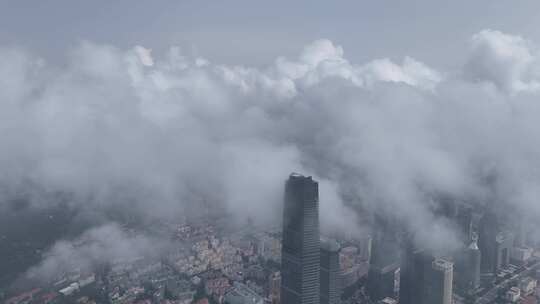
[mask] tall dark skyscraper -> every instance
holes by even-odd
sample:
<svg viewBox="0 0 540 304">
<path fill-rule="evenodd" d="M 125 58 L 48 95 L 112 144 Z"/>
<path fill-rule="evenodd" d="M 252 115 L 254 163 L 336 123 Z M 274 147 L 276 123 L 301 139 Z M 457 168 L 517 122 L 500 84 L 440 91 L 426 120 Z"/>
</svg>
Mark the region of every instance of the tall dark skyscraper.
<svg viewBox="0 0 540 304">
<path fill-rule="evenodd" d="M 427 298 L 427 275 L 432 265 L 433 257 L 425 252 L 424 250 L 416 250 L 412 245 L 408 245 L 412 247 L 406 247 L 404 250 L 401 264 L 400 277 L 399 304 L 436 304 L 434 303 L 425 303 L 425 299 Z"/>
<path fill-rule="evenodd" d="M 281 278 L 281 304 L 319 304 L 320 274 L 320 244 L 319 219 L 318 183 L 311 178 L 293 173 L 286 182 L 283 215 L 282 263 Z"/>
<path fill-rule="evenodd" d="M 401 266 L 400 298 L 399 303 L 403 304 L 452 304 L 453 280 L 453 263 L 441 258 L 435 259 L 432 254 L 424 250 L 415 250 L 412 246 L 405 249 Z"/>
<path fill-rule="evenodd" d="M 482 254 L 481 263 L 481 269 L 483 273 L 488 273 L 495 274 L 504 266 L 508 265 L 510 260 L 510 253 L 513 246 L 513 234 L 506 230 L 502 229 L 503 226 L 495 212 L 489 211 L 483 216 L 480 226 L 478 245 Z"/>
<path fill-rule="evenodd" d="M 367 291 L 370 297 L 370 299 L 378 301 L 388 297 L 395 297 L 395 286 L 396 272 L 399 267 L 399 262 L 395 262 L 386 264 L 378 264 L 370 265 L 370 270 L 369 268 Z"/>
<path fill-rule="evenodd" d="M 433 254 L 427 250 L 423 249 L 417 249 L 414 243 L 413 237 L 409 234 L 404 236 L 404 242 L 401 263 L 399 301 L 400 304 L 452 304 L 453 282 L 453 263 L 443 258 L 435 258 Z"/>
<path fill-rule="evenodd" d="M 340 303 L 341 290 L 339 285 L 340 281 L 339 274 L 340 276 L 339 253 L 340 246 L 336 241 L 327 239 L 321 239 L 320 260 L 320 304 L 336 304 Z"/>
</svg>

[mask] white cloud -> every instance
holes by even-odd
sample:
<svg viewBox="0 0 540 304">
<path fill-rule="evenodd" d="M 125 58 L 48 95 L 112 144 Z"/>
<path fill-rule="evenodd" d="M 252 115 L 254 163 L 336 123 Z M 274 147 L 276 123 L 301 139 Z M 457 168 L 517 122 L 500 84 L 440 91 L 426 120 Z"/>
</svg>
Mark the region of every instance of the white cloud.
<svg viewBox="0 0 540 304">
<path fill-rule="evenodd" d="M 279 58 L 276 62 L 276 69 L 280 75 L 291 79 L 301 86 L 314 86 L 325 79 L 332 78 L 346 79 L 355 85 L 361 87 L 368 87 L 380 82 L 392 82 L 403 83 L 424 89 L 433 89 L 442 79 L 439 73 L 420 62 L 406 56 L 401 66 L 388 59 L 377 59 L 362 65 L 354 65 L 350 63 L 343 57 L 344 53 L 341 46 L 335 46 L 330 40 L 318 40 L 305 47 L 299 58 L 299 62 L 290 61 L 284 58 Z"/>
<path fill-rule="evenodd" d="M 487 200 L 493 195 L 519 209 L 530 205 L 540 179 L 537 170 L 540 151 L 537 119 L 540 109 L 536 100 L 535 55 L 525 40 L 493 31 L 482 31 L 473 38 L 473 52 L 465 71 L 479 80 L 490 82 L 509 92 L 529 91 L 532 95 L 507 94 L 466 79 L 444 78 L 441 73 L 407 56 L 400 65 L 384 58 L 356 65 L 348 61 L 342 48 L 327 40 L 319 40 L 305 47 L 297 59 L 280 58 L 265 68 L 214 64 L 206 59 L 184 55 L 176 46 L 164 56 L 149 57 L 149 50 L 126 50 L 84 42 L 70 53 L 70 61 L 64 66 L 35 65 L 39 60 L 15 50 L 0 49 L 0 117 L 0 147 L 0 181 L 7 187 L 17 188 L 22 182 L 29 180 L 47 190 L 74 193 L 80 201 L 92 196 L 99 206 L 115 204 L 118 192 L 133 201 L 132 211 L 151 217 L 163 217 L 187 214 L 203 201 L 224 207 L 240 221 L 249 216 L 260 222 L 278 221 L 282 186 L 289 171 L 308 172 L 321 181 L 321 219 L 324 227 L 343 227 L 341 220 L 351 210 L 340 200 L 344 192 L 352 202 L 386 210 L 416 229 L 436 221 L 428 206 L 433 196 L 442 193 L 478 201 Z M 484 179 L 495 171 L 500 183 L 492 194 Z M 517 189 L 522 189 L 525 184 L 529 195 L 516 196 Z"/>
<path fill-rule="evenodd" d="M 465 72 L 469 74 L 473 79 L 483 81 L 488 81 L 493 83 L 501 89 L 510 93 L 516 93 L 522 91 L 536 91 L 540 90 L 540 67 L 538 57 L 538 52 L 531 42 L 519 36 L 515 36 L 492 30 L 483 30 L 473 36 L 471 42 L 472 48 L 470 57 Z"/>
<path fill-rule="evenodd" d="M 359 74 L 360 74 L 364 84 L 371 85 L 378 81 L 395 82 L 401 82 L 406 84 L 424 89 L 434 89 L 437 84 L 442 80 L 440 73 L 430 68 L 424 64 L 409 57 L 406 56 L 401 66 L 394 63 L 388 59 L 383 59 L 375 60 L 359 68 Z"/>
<path fill-rule="evenodd" d="M 153 57 L 152 59 L 151 52 L 152 51 L 151 49 L 147 49 L 141 46 L 136 46 L 134 49 L 138 56 L 141 63 L 145 66 L 153 66 L 154 64 Z"/>
</svg>

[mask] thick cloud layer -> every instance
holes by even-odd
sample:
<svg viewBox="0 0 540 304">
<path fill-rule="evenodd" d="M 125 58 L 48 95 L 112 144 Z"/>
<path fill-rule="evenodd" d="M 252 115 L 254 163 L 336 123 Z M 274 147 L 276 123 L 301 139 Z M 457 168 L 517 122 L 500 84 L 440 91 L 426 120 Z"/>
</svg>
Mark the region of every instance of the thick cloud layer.
<svg viewBox="0 0 540 304">
<path fill-rule="evenodd" d="M 73 203 L 96 211 L 119 203 L 151 219 L 188 215 L 202 203 L 222 206 L 237 223 L 250 217 L 261 223 L 279 222 L 284 178 L 293 171 L 314 175 L 321 183 L 321 218 L 324 230 L 356 228 L 359 223 L 350 206 L 356 204 L 394 216 L 419 233 L 422 241 L 437 247 L 454 244 L 455 236 L 447 223 L 436 218 L 430 207 L 434 198 L 444 195 L 481 204 L 496 202 L 537 216 L 540 210 L 536 199 L 540 190 L 540 145 L 538 91 L 540 78 L 537 52 L 532 42 L 516 36 L 485 29 L 472 37 L 469 57 L 460 74 L 440 72 L 406 56 L 401 64 L 385 58 L 358 65 L 348 62 L 342 48 L 327 40 L 316 41 L 306 46 L 297 59 L 281 58 L 264 68 L 218 65 L 206 59 L 187 56 L 176 46 L 160 57 L 141 45 L 129 50 L 85 42 L 70 51 L 64 66 L 50 66 L 38 57 L 18 49 L 0 48 L 0 181 L 5 199 L 26 191 L 28 184 L 50 193 L 57 191 L 74 195 Z M 34 198 L 33 207 L 45 203 Z"/>
</svg>

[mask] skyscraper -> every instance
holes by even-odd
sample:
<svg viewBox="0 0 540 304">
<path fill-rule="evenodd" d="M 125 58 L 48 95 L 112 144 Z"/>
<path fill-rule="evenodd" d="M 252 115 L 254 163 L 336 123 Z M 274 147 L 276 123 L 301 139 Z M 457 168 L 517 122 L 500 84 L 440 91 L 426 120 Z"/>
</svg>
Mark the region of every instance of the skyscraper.
<svg viewBox="0 0 540 304">
<path fill-rule="evenodd" d="M 406 247 L 403 253 L 400 274 L 399 304 L 436 304 L 434 303 L 426 302 L 428 285 L 427 285 L 429 269 L 430 269 L 433 258 L 430 254 L 428 254 L 423 250 L 418 250 L 411 246 L 412 247 Z"/>
<path fill-rule="evenodd" d="M 502 228 L 504 228 L 497 215 L 492 211 L 487 211 L 483 217 L 480 226 L 478 245 L 482 254 L 481 265 L 481 269 L 483 273 L 490 273 L 494 275 L 503 267 L 509 264 L 510 258 L 510 254 L 513 244 L 513 234 Z"/>
<path fill-rule="evenodd" d="M 456 263 L 457 280 L 456 281 L 458 290 L 464 294 L 469 294 L 479 287 L 480 283 L 481 254 L 477 242 L 478 236 L 473 232 L 470 245 L 463 250 L 458 256 Z"/>
<path fill-rule="evenodd" d="M 370 299 L 377 301 L 386 298 L 391 297 L 395 297 L 396 279 L 396 272 L 399 267 L 399 262 L 395 262 L 384 265 L 380 264 L 376 264 L 370 265 L 368 276 L 367 289 Z"/>
<path fill-rule="evenodd" d="M 321 239 L 320 260 L 320 304 L 336 304 L 340 303 L 341 290 L 339 284 L 340 269 L 339 260 L 339 252 L 340 246 L 336 241 L 327 239 Z"/>
<path fill-rule="evenodd" d="M 269 295 L 270 303 L 272 304 L 276 304 L 280 303 L 280 298 L 281 280 L 281 276 L 280 272 L 274 272 L 270 274 L 269 279 Z"/>
<path fill-rule="evenodd" d="M 453 263 L 441 258 L 438 258 L 433 261 L 431 266 L 426 274 L 425 298 L 422 304 L 452 304 L 452 299 Z"/>
<path fill-rule="evenodd" d="M 399 244 L 396 237 L 396 233 L 390 223 L 382 217 L 378 216 L 375 219 L 375 223 L 373 231 L 372 252 L 370 259 L 370 264 L 367 285 L 367 291 L 371 300 L 376 301 L 389 297 L 395 297 L 395 279 L 396 271 L 399 267 Z"/>
<path fill-rule="evenodd" d="M 468 206 L 461 206 L 459 209 L 458 214 L 455 219 L 457 226 L 458 236 L 465 242 L 469 242 L 471 238 L 474 231 L 473 226 L 473 211 L 472 207 Z"/>
<path fill-rule="evenodd" d="M 399 303 L 402 304 L 452 304 L 453 280 L 453 263 L 441 258 L 434 258 L 432 254 L 425 250 L 416 250 L 410 238 L 405 243 L 401 266 L 400 298 Z"/>
<path fill-rule="evenodd" d="M 281 289 L 281 304 L 319 304 L 320 272 L 320 239 L 319 226 L 318 183 L 310 177 L 292 173 L 286 183 L 285 190 L 283 218 Z"/>
</svg>

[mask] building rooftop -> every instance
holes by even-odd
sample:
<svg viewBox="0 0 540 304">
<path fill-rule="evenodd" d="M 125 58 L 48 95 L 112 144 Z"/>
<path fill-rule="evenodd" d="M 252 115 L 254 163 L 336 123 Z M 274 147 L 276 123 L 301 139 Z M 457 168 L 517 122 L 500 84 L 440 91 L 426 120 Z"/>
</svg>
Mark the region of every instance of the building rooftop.
<svg viewBox="0 0 540 304">
<path fill-rule="evenodd" d="M 378 303 L 383 304 L 396 304 L 398 303 L 397 300 L 388 297 L 383 299 Z"/>
<path fill-rule="evenodd" d="M 438 258 L 433 261 L 432 265 L 434 269 L 444 271 L 449 271 L 453 269 L 453 263 L 447 260 L 440 258 Z"/>
<path fill-rule="evenodd" d="M 305 176 L 299 173 L 293 172 L 290 174 L 290 177 L 303 177 Z"/>
<path fill-rule="evenodd" d="M 468 249 L 473 250 L 479 250 L 479 249 L 477 241 L 473 239 L 468 247 Z"/>
<path fill-rule="evenodd" d="M 240 297 L 249 301 L 249 303 L 258 303 L 262 301 L 262 297 L 246 285 L 242 283 L 236 282 L 234 284 L 234 288 L 230 291 L 227 293 L 226 297 Z"/>
<path fill-rule="evenodd" d="M 289 175 L 289 180 L 297 180 L 295 181 L 309 180 L 309 181 L 313 180 L 312 176 L 305 176 L 299 173 L 294 172 Z"/>
</svg>

